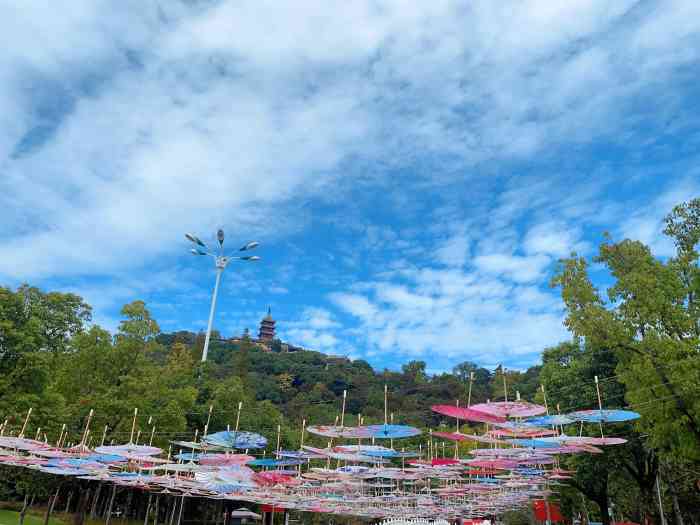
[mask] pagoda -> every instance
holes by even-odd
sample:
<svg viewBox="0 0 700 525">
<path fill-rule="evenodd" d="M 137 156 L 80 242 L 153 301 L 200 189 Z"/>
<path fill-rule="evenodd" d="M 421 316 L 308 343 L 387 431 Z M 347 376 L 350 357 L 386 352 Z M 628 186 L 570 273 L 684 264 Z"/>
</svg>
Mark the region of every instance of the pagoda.
<svg viewBox="0 0 700 525">
<path fill-rule="evenodd" d="M 266 316 L 262 319 L 260 325 L 258 338 L 260 341 L 271 342 L 275 337 L 275 321 L 271 315 L 271 309 L 272 308 L 268 307 L 268 312 Z"/>
</svg>

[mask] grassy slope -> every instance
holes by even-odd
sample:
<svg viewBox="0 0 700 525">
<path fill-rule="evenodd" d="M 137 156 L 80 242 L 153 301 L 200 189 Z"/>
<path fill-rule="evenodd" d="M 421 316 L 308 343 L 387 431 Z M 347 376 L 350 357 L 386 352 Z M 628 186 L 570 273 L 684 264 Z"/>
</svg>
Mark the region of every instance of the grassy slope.
<svg viewBox="0 0 700 525">
<path fill-rule="evenodd" d="M 17 525 L 19 522 L 19 512 L 7 510 L 0 510 L 0 525 Z M 43 525 L 43 515 L 39 513 L 32 513 L 31 511 L 26 514 L 24 525 Z M 64 525 L 64 522 L 52 517 L 50 521 L 50 525 Z"/>
<path fill-rule="evenodd" d="M 43 525 L 44 513 L 45 509 L 30 509 L 25 518 L 24 525 Z M 19 522 L 19 512 L 7 510 L 0 510 L 0 525 L 17 525 Z M 57 516 L 52 515 L 49 525 L 66 525 L 71 523 L 71 515 L 66 515 L 59 512 Z M 138 522 L 131 520 L 127 521 L 114 517 L 112 521 L 113 525 L 142 525 L 142 522 Z M 85 523 L 87 525 L 104 525 L 104 519 L 92 520 L 88 518 Z"/>
</svg>

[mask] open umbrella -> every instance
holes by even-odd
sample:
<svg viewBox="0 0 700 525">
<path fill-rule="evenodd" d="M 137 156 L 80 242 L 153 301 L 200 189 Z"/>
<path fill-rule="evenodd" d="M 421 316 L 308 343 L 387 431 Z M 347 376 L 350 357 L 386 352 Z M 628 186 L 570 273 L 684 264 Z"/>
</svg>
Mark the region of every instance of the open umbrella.
<svg viewBox="0 0 700 525">
<path fill-rule="evenodd" d="M 262 519 L 261 515 L 255 513 L 246 508 L 242 507 L 235 510 L 230 513 L 230 517 L 233 519 L 253 519 L 257 520 Z"/>
<path fill-rule="evenodd" d="M 483 403 L 471 406 L 471 409 L 481 412 L 504 417 L 523 417 L 540 415 L 546 412 L 546 407 L 523 401 L 502 401 L 498 402 Z"/>
<path fill-rule="evenodd" d="M 229 465 L 243 465 L 256 459 L 252 456 L 244 454 L 207 454 L 199 456 L 199 463 L 202 465 L 214 465 L 218 466 Z"/>
<path fill-rule="evenodd" d="M 226 448 L 249 449 L 254 449 L 265 448 L 267 445 L 267 439 L 259 434 L 245 431 L 222 431 L 205 436 L 202 441 L 207 444 Z"/>
<path fill-rule="evenodd" d="M 368 430 L 369 436 L 378 439 L 394 439 L 412 437 L 421 434 L 421 431 L 417 428 L 405 425 L 380 424 L 378 425 L 371 425 L 364 427 L 360 427 Z"/>
<path fill-rule="evenodd" d="M 623 422 L 637 419 L 641 416 L 638 413 L 631 411 L 616 409 L 607 409 L 599 410 L 593 409 L 591 410 L 587 410 L 579 411 L 568 414 L 569 417 L 575 421 L 579 421 L 596 423 L 600 422 L 604 423 L 611 422 Z"/>
<path fill-rule="evenodd" d="M 96 447 L 94 451 L 100 454 L 105 454 L 127 456 L 131 455 L 144 456 L 153 456 L 161 453 L 163 449 L 151 446 L 128 443 L 129 444 Z"/>
<path fill-rule="evenodd" d="M 313 425 L 306 428 L 309 433 L 325 437 L 338 438 L 343 438 L 358 439 L 369 438 L 372 436 L 366 431 L 365 427 L 353 427 L 334 425 Z"/>
<path fill-rule="evenodd" d="M 474 407 L 465 408 L 452 405 L 434 405 L 430 408 L 435 412 L 461 420 L 468 421 L 488 423 L 495 423 L 504 422 L 507 420 L 502 415 L 475 409 Z"/>
</svg>

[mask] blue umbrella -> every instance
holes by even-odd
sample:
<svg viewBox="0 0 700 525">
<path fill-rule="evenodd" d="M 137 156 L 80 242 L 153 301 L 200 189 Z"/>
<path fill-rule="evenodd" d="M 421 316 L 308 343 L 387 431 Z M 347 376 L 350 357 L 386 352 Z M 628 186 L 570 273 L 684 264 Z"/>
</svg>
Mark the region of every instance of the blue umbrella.
<svg viewBox="0 0 700 525">
<path fill-rule="evenodd" d="M 372 437 L 379 439 L 391 439 L 412 437 L 421 434 L 420 430 L 414 427 L 403 425 L 381 424 L 377 425 L 372 425 L 363 427 L 368 433 Z"/>
<path fill-rule="evenodd" d="M 111 454 L 95 454 L 87 457 L 86 459 L 91 461 L 95 461 L 108 464 L 115 463 L 122 463 L 127 461 L 127 458 L 119 455 Z"/>
<path fill-rule="evenodd" d="M 197 453 L 180 453 L 176 455 L 175 454 L 174 458 L 179 460 L 186 461 L 196 461 L 200 458 L 201 454 Z"/>
<path fill-rule="evenodd" d="M 561 446 L 560 443 L 553 441 L 547 441 L 539 439 L 509 439 L 508 442 L 519 445 L 524 447 L 535 448 L 555 448 Z"/>
<path fill-rule="evenodd" d="M 221 431 L 207 436 L 202 440 L 208 444 L 226 448 L 249 449 L 254 449 L 265 448 L 267 445 L 267 439 L 259 434 L 245 431 Z"/>
<path fill-rule="evenodd" d="M 594 409 L 590 410 L 579 411 L 568 414 L 568 416 L 576 421 L 580 421 L 594 423 L 621 422 L 633 420 L 640 418 L 640 414 L 631 411 L 616 409 L 597 410 Z"/>
<path fill-rule="evenodd" d="M 539 426 L 562 425 L 571 424 L 577 421 L 567 415 L 550 415 L 548 416 L 544 416 L 532 417 L 527 419 L 523 421 L 523 424 L 535 426 Z"/>
</svg>

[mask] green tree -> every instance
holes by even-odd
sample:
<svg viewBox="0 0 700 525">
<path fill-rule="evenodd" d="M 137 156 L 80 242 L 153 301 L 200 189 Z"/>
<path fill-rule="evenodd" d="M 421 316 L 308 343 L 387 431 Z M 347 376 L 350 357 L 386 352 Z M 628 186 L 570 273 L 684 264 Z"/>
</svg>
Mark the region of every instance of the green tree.
<svg viewBox="0 0 700 525">
<path fill-rule="evenodd" d="M 700 460 L 700 397 L 696 394 L 700 381 L 700 307 L 697 302 L 700 289 L 700 272 L 696 247 L 700 234 L 700 198 L 674 208 L 666 220 L 666 233 L 676 244 L 676 255 L 666 260 L 655 258 L 648 247 L 640 242 L 626 239 L 617 243 L 607 240 L 600 247 L 598 256 L 594 260 L 608 270 L 613 281 L 607 292 L 607 301 L 589 279 L 587 260 L 576 256 L 563 260 L 552 284 L 561 288 L 567 312 L 566 324 L 574 334 L 584 337 L 594 345 L 607 348 L 616 353 L 619 363 L 616 371 L 627 387 L 627 401 L 643 415 L 639 426 L 650 435 L 652 446 L 671 457 L 684 457 L 694 461 Z"/>
<path fill-rule="evenodd" d="M 563 461 L 576 472 L 570 483 L 590 500 L 597 504 L 602 521 L 607 524 L 611 521 L 608 512 L 612 496 L 620 489 L 623 495 L 635 494 L 636 498 L 627 498 L 624 503 L 630 506 L 625 509 L 638 520 L 645 516 L 655 516 L 653 488 L 658 470 L 658 459 L 653 449 L 647 447 L 643 440 L 629 423 L 606 425 L 607 432 L 619 436 L 623 436 L 629 440 L 627 444 L 613 447 L 605 447 L 601 454 L 578 454 Z M 617 380 L 615 373 L 618 364 L 616 354 L 604 348 L 597 348 L 590 343 L 575 340 L 544 350 L 540 377 L 552 412 L 567 412 L 597 407 L 598 401 L 595 377 L 599 378 L 598 388 L 606 406 L 617 406 L 624 402 L 625 386 Z M 578 430 L 588 435 L 595 435 L 604 430 L 597 425 L 581 425 Z M 616 497 L 615 502 L 619 505 L 622 501 Z"/>
</svg>

